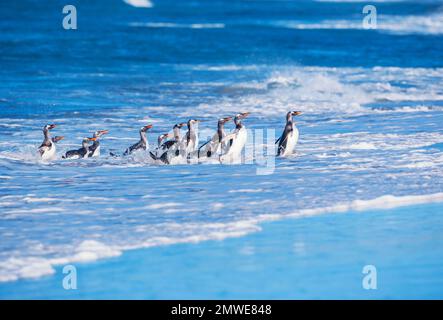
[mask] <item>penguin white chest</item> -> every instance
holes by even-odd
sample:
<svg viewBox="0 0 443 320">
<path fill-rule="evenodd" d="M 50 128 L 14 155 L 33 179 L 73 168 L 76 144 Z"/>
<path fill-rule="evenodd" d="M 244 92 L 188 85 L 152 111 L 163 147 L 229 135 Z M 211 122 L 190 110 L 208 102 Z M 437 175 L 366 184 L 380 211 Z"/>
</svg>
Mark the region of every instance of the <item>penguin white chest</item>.
<svg viewBox="0 0 443 320">
<path fill-rule="evenodd" d="M 41 156 L 42 160 L 52 160 L 55 158 L 56 152 L 56 148 L 54 143 L 50 143 L 52 144 L 50 146 L 46 146 L 41 148 L 42 151 Z"/>
<path fill-rule="evenodd" d="M 93 152 L 91 156 L 92 157 L 96 157 L 100 156 L 100 146 L 98 146 Z"/>
<path fill-rule="evenodd" d="M 286 156 L 290 155 L 294 153 L 295 146 L 297 145 L 299 136 L 299 131 L 296 126 L 293 126 L 293 130 L 292 131 L 289 135 L 287 139 L 287 142 L 286 147 L 282 155 L 285 156 Z"/>
<path fill-rule="evenodd" d="M 241 153 L 247 141 L 247 133 L 246 128 L 242 127 L 236 134 L 232 140 L 232 144 L 229 146 L 230 141 L 228 141 L 228 145 L 227 147 L 228 151 L 223 155 L 221 159 L 222 161 L 226 161 L 228 159 L 233 160 L 237 160 L 241 157 Z"/>
</svg>

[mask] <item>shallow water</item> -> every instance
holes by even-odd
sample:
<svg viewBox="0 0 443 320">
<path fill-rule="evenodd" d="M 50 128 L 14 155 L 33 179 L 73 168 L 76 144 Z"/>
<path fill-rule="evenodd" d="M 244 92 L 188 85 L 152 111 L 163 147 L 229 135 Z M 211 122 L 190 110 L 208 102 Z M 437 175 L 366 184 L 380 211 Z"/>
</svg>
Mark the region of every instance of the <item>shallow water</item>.
<svg viewBox="0 0 443 320">
<path fill-rule="evenodd" d="M 92 4 L 78 2 L 79 30 L 67 32 L 61 28 L 61 5 L 25 1 L 0 5 L 0 28 L 8 30 L 0 35 L 0 281 L 13 281 L 50 275 L 61 265 L 117 256 L 129 249 L 242 236 L 258 230 L 261 221 L 311 213 L 340 211 L 370 206 L 384 207 L 443 201 L 443 87 L 442 3 L 438 1 L 410 3 L 378 3 L 380 29 L 363 31 L 359 26 L 361 3 L 295 1 L 231 1 L 155 2 L 152 8 L 136 8 L 119 1 L 96 1 Z M 263 167 L 250 153 L 246 164 L 236 165 L 207 164 L 155 165 L 143 154 L 122 159 L 107 156 L 110 151 L 119 152 L 138 140 L 138 129 L 149 122 L 155 126 L 148 136 L 152 145 L 159 134 L 169 131 L 174 123 L 185 121 L 192 116 L 208 121 L 200 124 L 201 142 L 212 133 L 219 117 L 250 111 L 252 115 L 243 122 L 250 131 L 249 151 L 260 129 L 274 129 L 277 137 L 283 129 L 285 112 L 294 108 L 304 113 L 297 120 L 300 138 L 296 156 L 276 160 L 267 175 L 258 174 Z M 111 130 L 102 140 L 102 158 L 79 161 L 61 161 L 61 153 L 80 145 L 81 139 L 99 129 Z M 58 160 L 48 163 L 39 162 L 34 153 L 42 139 L 41 128 L 47 123 L 59 124 L 53 134 L 66 136 L 58 145 Z M 439 215 L 442 207 L 434 205 L 432 213 Z M 393 236 L 384 232 L 382 242 Z M 421 250 L 435 250 L 425 245 Z"/>
<path fill-rule="evenodd" d="M 441 299 L 443 279 L 442 253 L 440 249 L 442 217 L 434 212 L 441 210 L 441 204 L 427 204 L 386 210 L 355 212 L 314 216 L 302 219 L 290 219 L 262 224 L 263 230 L 238 238 L 227 239 L 223 241 L 207 241 L 196 244 L 180 244 L 128 251 L 119 257 L 87 264 L 77 264 L 77 290 L 63 290 L 63 268 L 57 266 L 55 275 L 37 280 L 20 280 L 16 284 L 8 283 L 2 286 L 4 295 L 14 298 L 77 299 L 92 297 L 105 299 L 325 299 Z M 377 274 L 376 289 L 366 290 L 362 284 L 366 275 L 362 272 L 365 265 L 374 266 Z"/>
</svg>

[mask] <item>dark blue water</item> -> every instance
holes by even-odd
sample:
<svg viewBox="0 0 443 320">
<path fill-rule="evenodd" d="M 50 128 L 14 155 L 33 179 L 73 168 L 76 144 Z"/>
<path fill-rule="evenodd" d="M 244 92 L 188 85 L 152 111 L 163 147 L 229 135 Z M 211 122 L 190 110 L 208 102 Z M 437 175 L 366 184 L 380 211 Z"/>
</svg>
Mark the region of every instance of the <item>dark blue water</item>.
<svg viewBox="0 0 443 320">
<path fill-rule="evenodd" d="M 157 84 L 164 82 L 176 84 L 193 81 L 207 82 L 219 79 L 237 81 L 240 75 L 225 75 L 177 70 L 172 66 L 183 65 L 306 65 L 336 67 L 364 67 L 385 66 L 408 67 L 441 67 L 443 57 L 441 2 L 418 1 L 414 3 L 377 3 L 379 18 L 379 25 L 398 22 L 391 17 L 424 16 L 430 21 L 403 22 L 406 34 L 370 30 L 340 29 L 291 29 L 289 22 L 298 21 L 305 24 L 321 22 L 325 20 L 344 20 L 359 24 L 362 19 L 362 3 L 317 2 L 305 1 L 157 1 L 152 9 L 134 8 L 118 0 L 106 1 L 74 1 L 78 14 L 78 29 L 70 32 L 62 28 L 64 1 L 54 1 L 50 3 L 38 1 L 2 1 L 0 9 L 0 26 L 2 33 L 0 40 L 2 115 L 14 117 L 20 115 L 28 117 L 48 112 L 81 111 L 96 109 L 112 109 L 126 104 L 151 105 L 167 103 L 173 107 L 179 107 L 190 97 L 184 92 L 174 92 L 174 101 L 161 99 L 165 90 Z M 143 24 L 157 22 L 183 25 L 198 24 L 222 24 L 224 28 L 177 28 L 147 27 Z M 421 24 L 431 23 L 431 31 L 415 32 Z M 436 17 L 428 17 L 437 13 Z"/>
</svg>

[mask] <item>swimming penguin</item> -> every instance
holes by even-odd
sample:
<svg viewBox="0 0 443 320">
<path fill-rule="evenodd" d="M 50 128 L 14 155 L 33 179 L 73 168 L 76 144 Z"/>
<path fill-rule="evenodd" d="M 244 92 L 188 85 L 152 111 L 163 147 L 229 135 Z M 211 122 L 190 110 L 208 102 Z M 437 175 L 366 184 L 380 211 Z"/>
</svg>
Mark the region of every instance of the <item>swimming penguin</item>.
<svg viewBox="0 0 443 320">
<path fill-rule="evenodd" d="M 100 156 L 100 143 L 99 138 L 103 135 L 109 133 L 109 131 L 107 130 L 97 130 L 93 135 L 94 139 L 95 137 L 96 139 L 90 147 L 89 145 L 89 150 L 88 157 L 96 157 Z"/>
<path fill-rule="evenodd" d="M 126 150 L 123 155 L 126 156 L 138 150 L 147 150 L 149 146 L 146 134 L 147 130 L 152 128 L 154 126 L 150 125 L 147 125 L 139 129 L 140 138 L 139 142 L 131 146 L 127 149 Z"/>
<path fill-rule="evenodd" d="M 205 157 L 209 158 L 212 157 L 218 153 L 226 151 L 226 142 L 222 142 L 226 135 L 224 127 L 225 123 L 226 123 L 232 119 L 232 117 L 226 117 L 218 120 L 217 131 L 211 139 L 201 146 L 198 151 L 198 158 Z"/>
<path fill-rule="evenodd" d="M 198 139 L 198 123 L 202 120 L 190 119 L 187 123 L 188 130 L 183 140 L 183 144 L 185 152 L 187 155 L 196 150 L 196 148 L 198 145 L 199 140 Z"/>
<path fill-rule="evenodd" d="M 160 148 L 164 141 L 168 138 L 173 137 L 173 135 L 169 133 L 164 133 L 166 134 L 162 134 L 158 136 L 157 143 L 157 148 Z"/>
<path fill-rule="evenodd" d="M 43 129 L 44 139 L 38 150 L 40 156 L 42 160 L 52 160 L 55 158 L 56 154 L 56 148 L 55 143 L 64 138 L 62 137 L 58 137 L 58 141 L 54 138 L 51 139 L 50 134 L 50 130 L 54 129 L 57 126 L 54 124 L 49 124 L 43 127 Z"/>
<path fill-rule="evenodd" d="M 247 131 L 245 126 L 243 125 L 242 120 L 249 116 L 250 112 L 238 113 L 234 118 L 235 128 L 232 133 L 228 134 L 223 138 L 222 142 L 226 144 L 226 151 L 220 157 L 220 162 L 230 162 L 235 160 L 239 160 L 241 156 L 241 153 L 246 144 L 247 140 Z"/>
<path fill-rule="evenodd" d="M 174 136 L 170 133 L 163 133 L 165 134 L 160 134 L 157 139 L 157 146 L 154 151 L 150 151 L 151 157 L 155 160 L 163 154 L 164 151 L 165 153 L 165 140 L 169 139 L 167 138 L 171 138 Z"/>
<path fill-rule="evenodd" d="M 98 139 L 93 137 L 94 138 L 84 138 L 82 142 L 82 147 L 79 149 L 67 151 L 65 155 L 61 158 L 66 159 L 76 159 L 87 158 L 90 151 L 89 148 L 89 142 L 91 141 L 95 141 Z"/>
<path fill-rule="evenodd" d="M 155 160 L 160 160 L 164 163 L 169 164 L 172 159 L 180 156 L 184 156 L 184 149 L 180 129 L 187 124 L 185 123 L 174 124 L 173 130 L 173 134 L 167 134 L 166 138 L 167 137 L 173 137 L 173 139 L 167 141 L 161 144 L 158 148 L 155 153 L 150 152 L 151 157 Z M 164 137 L 162 141 L 165 139 Z"/>
<path fill-rule="evenodd" d="M 187 125 L 187 123 L 178 123 L 180 124 L 175 124 L 173 128 L 173 139 L 172 141 L 168 141 L 164 143 L 164 148 L 165 146 L 168 150 L 169 149 L 173 146 L 175 146 L 176 149 L 179 150 L 183 149 L 181 133 L 181 128 Z"/>
<path fill-rule="evenodd" d="M 277 139 L 275 143 L 278 144 L 277 152 L 277 156 L 287 156 L 293 153 L 299 137 L 299 132 L 293 120 L 293 116 L 301 115 L 301 111 L 292 111 L 287 113 L 286 118 L 286 124 L 283 132 L 280 138 Z"/>
</svg>

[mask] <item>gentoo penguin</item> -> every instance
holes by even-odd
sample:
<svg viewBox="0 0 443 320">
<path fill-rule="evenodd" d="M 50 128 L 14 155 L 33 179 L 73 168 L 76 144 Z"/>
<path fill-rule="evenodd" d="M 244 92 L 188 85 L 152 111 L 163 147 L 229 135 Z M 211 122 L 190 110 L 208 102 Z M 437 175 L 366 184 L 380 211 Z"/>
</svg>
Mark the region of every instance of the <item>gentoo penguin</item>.
<svg viewBox="0 0 443 320">
<path fill-rule="evenodd" d="M 299 137 L 299 132 L 293 120 L 293 116 L 301 115 L 301 111 L 292 111 L 287 113 L 286 118 L 286 124 L 283 132 L 280 138 L 276 140 L 276 145 L 278 142 L 277 156 L 287 156 L 293 153 Z"/>
<path fill-rule="evenodd" d="M 164 133 L 166 134 L 162 134 L 158 136 L 157 143 L 157 148 L 160 148 L 164 141 L 168 138 L 173 137 L 173 135 L 169 133 Z"/>
<path fill-rule="evenodd" d="M 52 160 L 55 158 L 56 154 L 56 148 L 55 143 L 60 140 L 62 139 L 62 138 L 56 141 L 55 142 L 55 138 L 51 139 L 50 134 L 50 130 L 54 129 L 57 126 L 54 124 L 49 124 L 45 126 L 44 125 L 43 131 L 44 135 L 44 139 L 38 150 L 40 156 L 42 160 Z"/>
<path fill-rule="evenodd" d="M 243 125 L 242 120 L 249 116 L 250 112 L 241 113 L 237 114 L 234 118 L 235 128 L 232 133 L 225 136 L 221 142 L 226 143 L 226 149 L 224 153 L 220 157 L 220 162 L 226 162 L 226 161 L 230 162 L 234 160 L 239 160 L 243 149 L 246 143 L 247 139 L 247 131 L 245 126 Z"/>
<path fill-rule="evenodd" d="M 198 138 L 198 123 L 202 120 L 190 119 L 187 123 L 188 130 L 182 141 L 185 155 L 188 156 L 192 154 L 196 149 L 198 146 L 199 139 Z"/>
<path fill-rule="evenodd" d="M 173 134 L 167 134 L 167 136 L 163 138 L 163 140 L 168 137 L 173 137 L 173 139 L 167 141 L 161 144 L 157 149 L 155 154 L 150 152 L 151 157 L 155 160 L 160 160 L 164 163 L 169 164 L 171 159 L 179 156 L 184 154 L 184 148 L 182 143 L 182 139 L 180 129 L 187 124 L 185 123 L 174 124 L 173 130 Z"/>
<path fill-rule="evenodd" d="M 97 130 L 93 135 L 94 139 L 95 137 L 96 139 L 92 145 L 90 146 L 89 147 L 88 157 L 96 157 L 100 156 L 100 145 L 99 138 L 103 135 L 109 133 L 109 131 L 107 130 Z"/>
<path fill-rule="evenodd" d="M 166 140 L 173 137 L 173 134 L 169 133 L 163 133 L 165 134 L 160 134 L 157 139 L 157 146 L 154 151 L 150 151 L 150 154 L 153 159 L 156 160 L 166 151 L 165 146 L 165 140 Z"/>
<path fill-rule="evenodd" d="M 95 141 L 98 139 L 93 137 L 94 138 L 84 138 L 82 142 L 82 147 L 79 149 L 67 151 L 65 155 L 61 158 L 66 159 L 76 159 L 87 158 L 90 151 L 89 148 L 89 142 L 91 141 Z"/>
<path fill-rule="evenodd" d="M 200 147 L 198 153 L 198 157 L 205 157 L 209 158 L 215 155 L 220 152 L 224 152 L 226 149 L 226 143 L 221 141 L 226 135 L 224 127 L 225 123 L 226 123 L 232 119 L 232 117 L 226 117 L 218 120 L 217 131 L 212 138 Z"/>
<path fill-rule="evenodd" d="M 123 155 L 126 156 L 138 150 L 147 150 L 149 146 L 146 134 L 147 130 L 152 128 L 154 126 L 150 125 L 147 125 L 139 129 L 140 137 L 140 141 L 135 144 L 131 146 L 127 149 L 126 150 Z"/>
<path fill-rule="evenodd" d="M 167 141 L 162 145 L 168 149 L 170 149 L 172 147 L 179 151 L 183 148 L 182 141 L 181 132 L 181 128 L 187 125 L 187 123 L 178 123 L 180 124 L 175 124 L 173 128 L 173 140 L 169 141 Z"/>
</svg>

